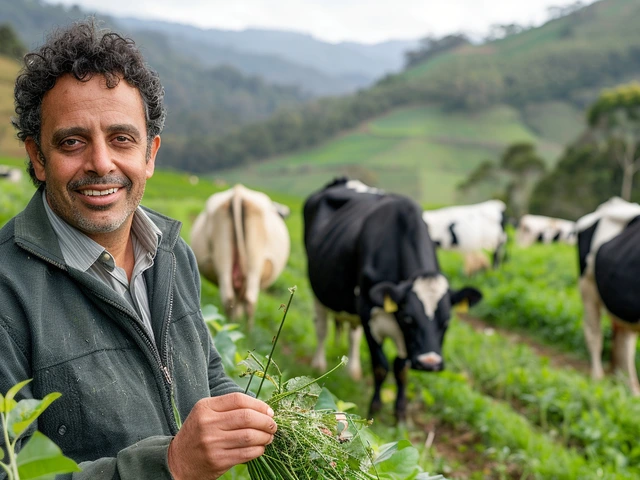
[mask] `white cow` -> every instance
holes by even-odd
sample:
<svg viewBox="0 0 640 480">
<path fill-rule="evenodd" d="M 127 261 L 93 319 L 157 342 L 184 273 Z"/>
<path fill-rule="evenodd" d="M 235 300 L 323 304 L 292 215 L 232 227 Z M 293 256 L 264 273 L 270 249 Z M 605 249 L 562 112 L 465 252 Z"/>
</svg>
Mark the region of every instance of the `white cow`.
<svg viewBox="0 0 640 480">
<path fill-rule="evenodd" d="M 563 219 L 537 215 L 525 214 L 520 218 L 516 232 L 516 243 L 522 247 L 527 247 L 536 242 L 547 244 L 555 242 L 562 242 L 572 245 L 576 243 L 575 222 Z"/>
<path fill-rule="evenodd" d="M 640 253 L 640 205 L 615 197 L 601 205 L 593 212 L 580 218 L 576 223 L 580 266 L 579 287 L 584 306 L 584 333 L 591 360 L 591 371 L 593 379 L 601 379 L 604 375 L 601 356 L 603 344 L 603 336 L 601 328 L 601 314 L 604 309 L 612 321 L 613 330 L 612 363 L 613 369 L 622 372 L 627 378 L 633 395 L 640 395 L 640 389 L 635 364 L 635 355 L 638 332 L 640 328 L 640 306 L 638 261 Z"/>
<path fill-rule="evenodd" d="M 490 264 L 484 251 L 488 250 L 492 255 L 494 268 L 499 264 L 507 238 L 504 228 L 504 214 L 506 207 L 505 203 L 499 200 L 490 200 L 476 204 L 454 206 L 433 210 L 427 210 L 423 212 L 423 219 L 427 225 L 431 239 L 440 247 L 446 250 L 455 250 L 464 254 L 465 274 L 470 275 L 480 270 L 489 268 Z"/>
<path fill-rule="evenodd" d="M 6 179 L 13 183 L 18 183 L 22 178 L 22 171 L 18 168 L 16 168 L 4 165 L 0 165 L 0 179 Z"/>
<path fill-rule="evenodd" d="M 228 190 L 212 195 L 207 201 L 204 209 L 195 220 L 191 232 L 191 246 L 196 256 L 200 272 L 206 278 L 219 286 L 220 297 L 228 317 L 236 319 L 244 312 L 247 316 L 248 328 L 252 328 L 255 309 L 260 290 L 272 285 L 283 270 L 288 260 L 290 251 L 290 239 L 288 230 L 280 213 L 281 209 L 264 193 L 251 190 L 239 184 Z"/>
</svg>

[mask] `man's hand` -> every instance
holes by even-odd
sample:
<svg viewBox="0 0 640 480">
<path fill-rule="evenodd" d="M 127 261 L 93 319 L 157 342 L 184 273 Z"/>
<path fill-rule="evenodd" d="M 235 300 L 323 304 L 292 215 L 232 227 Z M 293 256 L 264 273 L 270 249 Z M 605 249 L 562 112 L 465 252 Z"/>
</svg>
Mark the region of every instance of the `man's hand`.
<svg viewBox="0 0 640 480">
<path fill-rule="evenodd" d="M 265 402 L 241 393 L 234 393 L 221 396 L 203 399 L 197 402 L 183 424 L 181 429 L 169 445 L 168 460 L 170 470 L 175 480 L 215 480 L 235 465 L 247 462 L 263 454 L 266 446 L 272 442 L 277 426 L 273 418 L 273 411 Z"/>
</svg>

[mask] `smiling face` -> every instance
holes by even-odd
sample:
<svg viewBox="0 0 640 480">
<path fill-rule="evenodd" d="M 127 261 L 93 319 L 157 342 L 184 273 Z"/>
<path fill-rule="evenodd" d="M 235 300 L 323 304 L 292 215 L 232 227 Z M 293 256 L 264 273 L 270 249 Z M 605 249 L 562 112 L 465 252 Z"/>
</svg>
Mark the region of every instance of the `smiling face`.
<svg viewBox="0 0 640 480">
<path fill-rule="evenodd" d="M 38 179 L 46 183 L 46 197 L 52 210 L 67 222 L 100 243 L 100 237 L 128 234 L 133 213 L 141 201 L 147 179 L 153 175 L 156 154 L 160 144 L 159 136 L 153 139 L 147 154 L 146 123 L 142 100 L 138 90 L 122 79 L 115 88 L 107 88 L 104 77 L 96 74 L 89 81 L 81 82 L 68 74 L 59 78 L 54 86 L 45 96 L 42 103 L 41 152 L 31 137 L 26 140 L 25 145 Z"/>
</svg>

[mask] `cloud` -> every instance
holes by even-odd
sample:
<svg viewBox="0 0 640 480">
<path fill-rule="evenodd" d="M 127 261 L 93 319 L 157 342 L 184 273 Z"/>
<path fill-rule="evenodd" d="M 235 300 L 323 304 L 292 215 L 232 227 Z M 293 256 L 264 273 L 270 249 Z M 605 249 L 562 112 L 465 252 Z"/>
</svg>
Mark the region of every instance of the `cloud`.
<svg viewBox="0 0 640 480">
<path fill-rule="evenodd" d="M 390 39 L 413 39 L 431 35 L 439 36 L 456 32 L 479 34 L 486 33 L 492 24 L 517 23 L 523 25 L 537 25 L 547 19 L 547 7 L 568 3 L 561 0 L 531 0 L 524 2 L 509 0 L 395 0 L 224 0 L 135 0 L 46 0 L 52 3 L 77 4 L 85 9 L 117 16 L 130 16 L 148 19 L 159 19 L 195 25 L 200 27 L 236 30 L 252 27 L 304 32 L 326 41 L 336 42 L 346 40 L 373 43 Z"/>
</svg>

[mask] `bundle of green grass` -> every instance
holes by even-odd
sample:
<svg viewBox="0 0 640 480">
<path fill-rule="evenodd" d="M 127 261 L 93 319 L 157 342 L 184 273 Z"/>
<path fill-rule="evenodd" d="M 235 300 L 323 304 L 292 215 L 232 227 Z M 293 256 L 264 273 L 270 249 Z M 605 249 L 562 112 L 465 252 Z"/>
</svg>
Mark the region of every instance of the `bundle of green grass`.
<svg viewBox="0 0 640 480">
<path fill-rule="evenodd" d="M 278 426 L 273 442 L 267 446 L 263 455 L 247 463 L 248 472 L 252 480 L 364 480 L 377 479 L 430 480 L 443 479 L 441 475 L 431 476 L 418 467 L 418 452 L 407 439 L 379 446 L 377 440 L 367 427 L 370 422 L 357 416 L 340 411 L 332 394 L 325 388 L 319 387 L 319 381 L 347 363 L 346 356 L 330 371 L 315 379 L 308 377 L 296 377 L 284 382 L 279 367 L 271 360 L 296 287 L 291 287 L 291 294 L 268 358 L 252 352 L 241 363 L 246 369 L 241 376 L 250 376 L 246 389 L 247 393 L 254 378 L 261 378 L 260 384 L 255 395 L 259 396 L 266 379 L 274 386 L 270 399 L 266 401 L 274 411 L 274 419 Z"/>
<path fill-rule="evenodd" d="M 297 377 L 284 382 L 275 363 L 269 362 L 279 374 L 274 376 L 265 374 L 264 362 L 258 359 L 254 353 L 243 363 L 247 368 L 246 374 L 268 379 L 275 387 L 272 397 L 266 401 L 275 411 L 274 419 L 278 426 L 273 442 L 267 446 L 264 455 L 247 463 L 250 480 L 364 480 L 377 479 L 430 480 L 443 479 L 440 475 L 432 476 L 424 472 L 418 465 L 418 451 L 406 440 L 378 446 L 378 440 L 368 429 L 370 422 L 355 415 L 339 411 L 333 396 L 327 389 L 319 386 L 318 381 L 347 363 L 346 357 L 332 370 L 319 378 Z"/>
<path fill-rule="evenodd" d="M 308 377 L 297 377 L 280 384 L 281 375 L 275 376 L 265 375 L 261 363 L 253 353 L 246 362 L 248 374 L 260 376 L 269 379 L 275 386 L 275 392 L 267 402 L 275 412 L 274 418 L 278 426 L 273 442 L 267 446 L 264 455 L 248 463 L 248 470 L 252 480 L 281 479 L 285 480 L 304 479 L 368 479 L 373 478 L 365 472 L 372 466 L 372 451 L 361 434 L 362 428 L 367 422 L 359 418 L 339 412 L 330 393 L 318 385 L 317 381 Z"/>
</svg>

